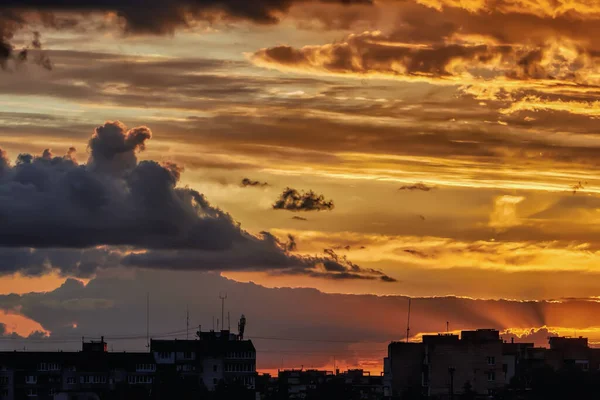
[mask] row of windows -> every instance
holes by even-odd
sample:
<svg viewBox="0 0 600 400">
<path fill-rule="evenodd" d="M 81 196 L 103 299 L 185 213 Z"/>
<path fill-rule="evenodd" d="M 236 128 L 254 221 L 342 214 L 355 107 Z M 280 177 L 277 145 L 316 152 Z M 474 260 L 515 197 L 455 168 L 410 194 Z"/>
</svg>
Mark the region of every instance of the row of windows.
<svg viewBox="0 0 600 400">
<path fill-rule="evenodd" d="M 26 384 L 36 384 L 38 381 L 38 377 L 34 375 L 29 375 L 31 376 L 26 376 L 25 381 Z M 59 383 L 61 382 L 61 378 L 57 376 L 58 377 L 48 377 L 47 382 L 52 383 Z M 0 384 L 8 384 L 9 382 L 9 378 L 7 377 L 0 377 Z"/>
<path fill-rule="evenodd" d="M 255 366 L 252 364 L 227 364 L 226 367 L 226 372 L 252 372 L 255 370 Z"/>
<path fill-rule="evenodd" d="M 194 365 L 186 364 L 182 364 L 176 366 L 177 371 L 182 371 L 186 372 L 195 371 L 197 370 L 195 366 Z M 217 364 L 213 364 L 213 372 L 218 372 L 219 368 Z M 202 373 L 204 372 L 203 366 L 199 366 L 199 372 Z"/>
<path fill-rule="evenodd" d="M 128 376 L 128 383 L 131 384 L 151 384 L 153 380 L 153 377 L 148 375 L 138 375 L 134 376 Z"/>
<path fill-rule="evenodd" d="M 38 370 L 41 371 L 57 371 L 61 369 L 60 365 L 57 363 L 47 363 L 43 362 L 38 365 Z"/>
<path fill-rule="evenodd" d="M 136 364 L 136 370 L 139 371 L 156 371 L 156 364 Z"/>
<path fill-rule="evenodd" d="M 33 388 L 29 388 L 31 389 L 28 389 L 27 394 L 28 397 L 37 397 L 38 395 L 38 390 Z M 48 391 L 48 395 L 50 396 L 54 396 L 56 394 L 56 390 L 53 388 L 52 388 Z M 1 392 L 0 395 L 3 396 L 8 396 L 8 391 L 5 392 Z"/>
<path fill-rule="evenodd" d="M 227 354 L 227 358 L 240 358 L 244 359 L 255 358 L 255 352 L 231 352 Z M 173 357 L 173 352 L 158 352 L 158 358 L 163 359 L 169 359 Z M 194 359 L 194 353 L 189 351 L 185 351 L 187 352 L 183 352 L 183 359 Z"/>
<path fill-rule="evenodd" d="M 104 375 L 99 376 L 91 375 L 80 376 L 80 383 L 85 383 L 83 384 L 92 383 L 96 384 L 99 383 L 106 383 L 107 379 Z"/>
<path fill-rule="evenodd" d="M 243 384 L 246 385 L 254 385 L 254 377 L 243 377 L 242 380 Z"/>
<path fill-rule="evenodd" d="M 163 359 L 169 359 L 173 357 L 173 353 L 171 352 L 158 352 L 158 358 Z M 182 358 L 185 359 L 194 359 L 194 353 L 189 351 L 185 351 L 187 352 L 183 352 L 183 354 Z"/>
<path fill-rule="evenodd" d="M 187 364 L 183 364 L 185 365 L 177 365 L 177 371 L 191 372 L 196 370 L 195 366 Z M 202 367 L 201 370 L 200 372 L 202 372 Z"/>
<path fill-rule="evenodd" d="M 228 353 L 228 358 L 255 358 L 255 353 L 253 352 L 230 352 L 232 353 Z"/>
</svg>

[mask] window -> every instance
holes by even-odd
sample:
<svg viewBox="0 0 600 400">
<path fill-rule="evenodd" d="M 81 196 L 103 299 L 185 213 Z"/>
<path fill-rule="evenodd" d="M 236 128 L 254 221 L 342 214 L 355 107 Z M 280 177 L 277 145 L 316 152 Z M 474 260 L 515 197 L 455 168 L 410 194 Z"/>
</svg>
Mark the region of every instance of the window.
<svg viewBox="0 0 600 400">
<path fill-rule="evenodd" d="M 0 396 L 4 397 L 8 397 L 9 393 L 9 392 L 7 388 L 3 388 L 5 389 L 0 390 Z"/>
<path fill-rule="evenodd" d="M 213 365 L 213 372 L 217 372 L 218 371 L 218 367 L 215 363 L 215 365 Z"/>
<path fill-rule="evenodd" d="M 52 388 L 50 388 L 48 393 L 50 396 L 54 396 L 55 392 L 56 394 L 56 389 Z"/>
<path fill-rule="evenodd" d="M 36 384 L 37 382 L 37 376 L 33 376 L 29 375 L 31 376 L 26 376 L 26 383 L 29 384 Z"/>
<path fill-rule="evenodd" d="M 487 360 L 488 365 L 495 365 L 495 357 L 491 356 L 489 356 L 488 355 Z"/>
<path fill-rule="evenodd" d="M 9 384 L 9 377 L 7 376 L 0 376 L 0 383 L 1 385 L 5 385 Z"/>
<path fill-rule="evenodd" d="M 159 358 L 164 359 L 172 358 L 171 357 L 171 353 L 169 352 L 159 352 Z"/>
<path fill-rule="evenodd" d="M 67 384 L 72 385 L 76 383 L 75 377 L 67 377 Z"/>
<path fill-rule="evenodd" d="M 191 352 L 187 351 L 189 352 L 184 352 L 184 358 L 187 359 L 191 359 L 192 357 L 192 352 Z"/>
<path fill-rule="evenodd" d="M 27 394 L 28 397 L 36 397 L 37 395 L 37 390 L 35 389 L 28 389 Z"/>
<path fill-rule="evenodd" d="M 495 381 L 495 372 L 493 371 L 489 371 L 487 374 L 488 381 Z"/>
<path fill-rule="evenodd" d="M 215 384 L 217 384 L 217 379 L 215 378 L 213 378 L 213 384 L 217 385 Z"/>
<path fill-rule="evenodd" d="M 488 396 L 494 396 L 495 394 L 495 390 L 493 389 L 488 389 Z"/>
</svg>

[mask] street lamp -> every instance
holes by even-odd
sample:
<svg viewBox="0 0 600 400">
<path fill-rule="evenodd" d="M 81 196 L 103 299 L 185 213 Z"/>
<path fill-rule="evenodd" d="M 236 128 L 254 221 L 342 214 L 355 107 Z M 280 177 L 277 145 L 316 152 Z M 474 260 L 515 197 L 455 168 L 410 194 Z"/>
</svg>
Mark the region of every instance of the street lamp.
<svg viewBox="0 0 600 400">
<path fill-rule="evenodd" d="M 454 379 L 455 367 L 450 366 L 449 365 L 448 370 L 450 377 L 450 389 L 449 387 L 450 393 L 450 400 L 454 400 Z"/>
</svg>

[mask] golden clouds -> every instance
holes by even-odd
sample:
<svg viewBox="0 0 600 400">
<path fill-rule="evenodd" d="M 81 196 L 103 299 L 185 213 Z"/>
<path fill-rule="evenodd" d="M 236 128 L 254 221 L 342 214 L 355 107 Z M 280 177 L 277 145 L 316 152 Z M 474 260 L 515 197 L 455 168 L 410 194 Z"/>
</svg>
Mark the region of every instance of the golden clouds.
<svg viewBox="0 0 600 400">
<path fill-rule="evenodd" d="M 293 235 L 298 241 L 300 253 L 308 254 L 326 247 L 335 248 L 356 261 L 364 264 L 391 263 L 411 264 L 429 270 L 442 270 L 468 268 L 492 271 L 517 272 L 557 272 L 564 271 L 597 273 L 596 263 L 600 253 L 597 246 L 583 242 L 551 240 L 547 241 L 530 240 L 512 241 L 481 240 L 469 241 L 443 237 L 427 236 L 360 234 L 352 232 L 327 233 L 314 231 L 294 231 Z M 520 224 L 514 209 L 522 199 L 514 196 L 504 196 L 496 202 L 501 204 L 502 216 L 497 216 L 499 228 L 506 228 Z M 287 229 L 274 231 L 283 237 L 288 233 Z"/>
<path fill-rule="evenodd" d="M 517 215 L 516 206 L 526 198 L 519 196 L 504 195 L 498 197 L 495 201 L 495 206 L 490 218 L 489 226 L 501 231 L 513 226 L 519 225 L 520 221 Z"/>
<path fill-rule="evenodd" d="M 583 19 L 600 15 L 600 4 L 595 0 L 493 0 L 415 0 L 420 4 L 440 10 L 446 7 L 462 8 L 471 12 L 485 12 L 518 13 L 531 14 L 537 16 L 554 18 L 564 15 L 574 15 L 575 17 Z"/>
<path fill-rule="evenodd" d="M 341 41 L 325 45 L 296 48 L 283 45 L 262 49 L 249 56 L 256 65 L 287 71 L 306 72 L 360 77 L 370 76 L 409 81 L 423 81 L 434 84 L 458 85 L 468 88 L 481 86 L 494 93 L 493 99 L 499 99 L 502 92 L 519 92 L 525 90 L 554 93 L 561 89 L 567 90 L 576 85 L 586 85 L 585 93 L 600 84 L 600 70 L 597 66 L 597 57 L 576 43 L 567 39 L 549 39 L 537 45 L 525 44 L 497 44 L 491 39 L 486 42 L 482 37 L 467 35 L 454 35 L 448 43 L 409 44 L 397 41 L 394 35 L 385 35 L 378 31 L 349 35 Z"/>
<path fill-rule="evenodd" d="M 248 56 L 255 65 L 283 71 L 360 78 L 371 77 L 389 79 L 404 82 L 426 82 L 433 85 L 456 86 L 459 92 L 483 100 L 498 102 L 499 110 L 506 115 L 526 111 L 563 112 L 587 116 L 596 116 L 595 102 L 600 91 L 600 43 L 597 30 L 600 25 L 600 3 L 593 1 L 542 0 L 538 1 L 512 0 L 491 1 L 483 0 L 420 0 L 415 3 L 404 3 L 396 8 L 398 20 L 396 25 L 383 31 L 374 30 L 350 34 L 340 40 L 326 44 L 295 47 L 284 45 L 263 48 Z M 389 2 L 382 2 L 390 11 L 394 9 Z"/>
</svg>

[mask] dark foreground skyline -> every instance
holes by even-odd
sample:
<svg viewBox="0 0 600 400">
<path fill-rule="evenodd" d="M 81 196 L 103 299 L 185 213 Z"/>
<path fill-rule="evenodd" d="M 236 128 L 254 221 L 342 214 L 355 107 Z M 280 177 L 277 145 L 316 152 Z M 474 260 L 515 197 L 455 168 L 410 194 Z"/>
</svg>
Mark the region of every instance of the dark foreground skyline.
<svg viewBox="0 0 600 400">
<path fill-rule="evenodd" d="M 406 335 L 407 298 L 413 298 L 411 339 L 430 333 L 483 327 L 497 329 L 507 338 L 542 343 L 548 335 L 585 335 L 593 346 L 600 342 L 598 249 L 599 186 L 597 158 L 600 81 L 600 7 L 595 0 L 261 0 L 249 2 L 233 0 L 120 1 L 80 0 L 7 0 L 0 3 L 0 320 L 1 346 L 33 349 L 75 346 L 81 336 L 114 336 L 114 349 L 143 350 L 146 343 L 146 293 L 151 293 L 150 334 L 178 333 L 186 327 L 186 310 L 190 309 L 190 326 L 210 327 L 220 313 L 219 292 L 228 292 L 227 307 L 233 319 L 245 313 L 261 354 L 256 365 L 261 370 L 304 365 L 330 369 L 336 359 L 341 367 L 381 371 L 385 345 Z"/>
</svg>

